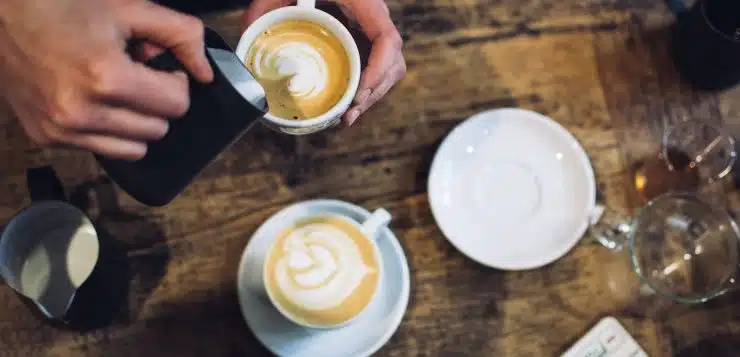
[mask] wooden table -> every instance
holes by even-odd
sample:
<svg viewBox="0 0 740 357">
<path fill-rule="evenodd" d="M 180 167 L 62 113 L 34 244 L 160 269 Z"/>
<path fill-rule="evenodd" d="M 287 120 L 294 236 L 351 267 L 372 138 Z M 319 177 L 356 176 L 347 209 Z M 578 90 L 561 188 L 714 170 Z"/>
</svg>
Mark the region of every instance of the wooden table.
<svg viewBox="0 0 740 357">
<path fill-rule="evenodd" d="M 353 128 L 297 138 L 277 135 L 264 128 L 254 129 L 203 173 L 178 200 L 163 208 L 145 208 L 121 192 L 101 190 L 100 171 L 88 154 L 34 149 L 5 107 L 1 109 L 0 143 L 0 221 L 5 222 L 28 202 L 23 170 L 34 165 L 53 164 L 69 191 L 86 204 L 91 216 L 126 248 L 131 274 L 126 307 L 112 326 L 86 334 L 58 330 L 40 323 L 6 285 L 0 288 L 0 356 L 263 356 L 268 354 L 251 335 L 240 314 L 235 291 L 236 264 L 250 235 L 262 221 L 286 205 L 309 198 L 330 197 L 354 202 L 368 208 L 386 207 L 396 216 L 392 227 L 406 249 L 412 273 L 412 299 L 402 326 L 377 356 L 507 356 L 557 356 L 604 315 L 616 316 L 652 356 L 729 356 L 740 347 L 740 308 L 730 296 L 696 307 L 671 307 L 659 314 L 641 308 L 610 291 L 610 282 L 628 273 L 613 267 L 617 256 L 586 239 L 569 254 L 547 267 L 533 271 L 507 272 L 482 267 L 465 258 L 444 239 L 430 213 L 425 184 L 430 162 L 441 139 L 460 121 L 484 109 L 513 106 L 540 111 L 564 125 L 581 141 L 591 159 L 607 204 L 626 212 L 636 207 L 624 173 L 633 163 L 652 152 L 662 129 L 668 123 L 692 117 L 725 122 L 732 129 L 740 129 L 740 90 L 717 94 L 696 92 L 680 83 L 668 54 L 670 14 L 659 0 L 500 0 L 390 0 L 389 8 L 406 41 L 407 77 Z M 225 14 L 208 20 L 234 44 L 239 34 L 236 14 Z M 736 194 L 728 194 L 728 205 L 740 209 Z"/>
</svg>

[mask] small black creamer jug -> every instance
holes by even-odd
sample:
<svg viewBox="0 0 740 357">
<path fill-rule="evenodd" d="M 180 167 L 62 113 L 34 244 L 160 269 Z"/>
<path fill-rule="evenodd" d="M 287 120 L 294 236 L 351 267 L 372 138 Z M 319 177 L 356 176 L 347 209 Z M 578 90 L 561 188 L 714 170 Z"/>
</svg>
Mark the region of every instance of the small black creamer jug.
<svg viewBox="0 0 740 357">
<path fill-rule="evenodd" d="M 167 204 L 183 191 L 196 175 L 264 116 L 268 109 L 263 89 L 224 40 L 213 30 L 206 28 L 205 33 L 206 55 L 213 69 L 215 79 L 207 85 L 190 79 L 190 108 L 183 117 L 170 121 L 169 132 L 160 140 L 149 143 L 146 156 L 138 161 L 125 161 L 96 156 L 98 161 L 110 177 L 119 187 L 141 203 L 151 206 L 161 206 Z M 172 53 L 166 52 L 146 63 L 158 70 L 175 71 L 184 69 Z"/>
</svg>

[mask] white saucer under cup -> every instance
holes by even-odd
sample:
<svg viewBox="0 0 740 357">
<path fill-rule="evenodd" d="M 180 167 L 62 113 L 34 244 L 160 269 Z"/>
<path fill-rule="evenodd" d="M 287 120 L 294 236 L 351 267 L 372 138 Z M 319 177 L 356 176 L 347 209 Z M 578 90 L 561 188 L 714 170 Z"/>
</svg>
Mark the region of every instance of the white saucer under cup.
<svg viewBox="0 0 740 357">
<path fill-rule="evenodd" d="M 372 214 L 359 206 L 336 200 L 312 200 L 292 205 L 278 212 L 260 226 L 250 239 L 243 253 L 239 267 L 237 282 L 239 301 L 245 320 L 257 339 L 272 352 L 283 357 L 359 357 L 372 355 L 388 341 L 401 323 L 408 304 L 410 292 L 410 274 L 404 251 L 392 231 L 387 227 L 382 229 L 376 240 L 382 259 L 384 270 L 382 282 L 377 295 L 370 305 L 351 324 L 338 328 L 325 330 L 302 327 L 284 318 L 270 302 L 266 294 L 262 280 L 262 268 L 265 255 L 273 239 L 292 222 L 304 217 L 325 213 L 341 215 L 362 223 Z"/>
<path fill-rule="evenodd" d="M 437 224 L 448 239 L 463 254 L 486 266 L 509 270 L 533 269 L 546 265 L 566 254 L 576 243 L 586 230 L 589 217 L 595 206 L 595 183 L 593 170 L 586 154 L 576 139 L 565 129 L 551 119 L 535 112 L 519 109 L 497 109 L 477 114 L 457 126 L 440 145 L 432 164 L 428 184 L 430 204 Z"/>
</svg>

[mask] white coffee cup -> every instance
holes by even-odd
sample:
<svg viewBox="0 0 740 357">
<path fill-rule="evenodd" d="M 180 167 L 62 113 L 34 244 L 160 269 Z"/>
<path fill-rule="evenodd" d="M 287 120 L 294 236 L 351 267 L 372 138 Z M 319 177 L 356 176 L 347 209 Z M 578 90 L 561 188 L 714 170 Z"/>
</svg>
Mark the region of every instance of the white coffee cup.
<svg viewBox="0 0 740 357">
<path fill-rule="evenodd" d="M 358 89 L 361 71 L 360 56 L 356 43 L 345 26 L 329 14 L 315 8 L 315 0 L 299 0 L 297 6 L 289 6 L 274 10 L 262 16 L 249 26 L 240 39 L 235 52 L 239 59 L 244 63 L 249 49 L 258 36 L 270 27 L 288 20 L 304 20 L 313 22 L 320 25 L 330 31 L 341 42 L 348 56 L 350 73 L 348 86 L 346 91 L 337 104 L 320 116 L 303 120 L 294 120 L 277 117 L 269 113 L 265 115 L 262 121 L 265 125 L 280 132 L 296 135 L 302 135 L 317 132 L 331 127 L 340 123 L 341 118 L 350 106 Z"/>
<path fill-rule="evenodd" d="M 352 225 L 366 237 L 373 247 L 378 263 L 378 269 L 376 273 L 378 274 L 377 285 L 369 302 L 364 308 L 351 318 L 341 323 L 329 325 L 318 325 L 307 323 L 296 318 L 286 311 L 276 300 L 267 285 L 268 274 L 270 273 L 267 266 L 269 259 L 266 258 L 263 264 L 262 275 L 263 286 L 268 297 L 271 303 L 281 315 L 290 321 L 300 326 L 318 329 L 329 329 L 343 327 L 357 320 L 379 295 L 382 287 L 383 271 L 383 263 L 379 248 L 376 241 L 379 233 L 388 225 L 392 218 L 390 214 L 387 210 L 380 208 L 375 211 L 370 217 L 361 224 L 350 218 L 335 214 L 325 214 L 319 213 L 299 218 L 304 219 L 316 216 L 321 217 L 329 217 L 339 219 Z M 274 240 L 266 252 L 268 258 L 277 244 Z M 293 222 L 286 222 L 285 227 L 289 227 Z"/>
</svg>

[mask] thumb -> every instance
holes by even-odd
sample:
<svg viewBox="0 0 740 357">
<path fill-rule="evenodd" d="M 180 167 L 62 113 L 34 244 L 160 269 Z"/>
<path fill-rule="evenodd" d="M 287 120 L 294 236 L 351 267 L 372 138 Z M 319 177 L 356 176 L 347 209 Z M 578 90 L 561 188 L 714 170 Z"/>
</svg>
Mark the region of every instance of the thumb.
<svg viewBox="0 0 740 357">
<path fill-rule="evenodd" d="M 292 0 L 253 0 L 250 5 L 245 11 L 242 17 L 242 25 L 243 29 L 245 29 L 260 17 L 270 11 L 292 4 L 296 2 Z"/>
</svg>

